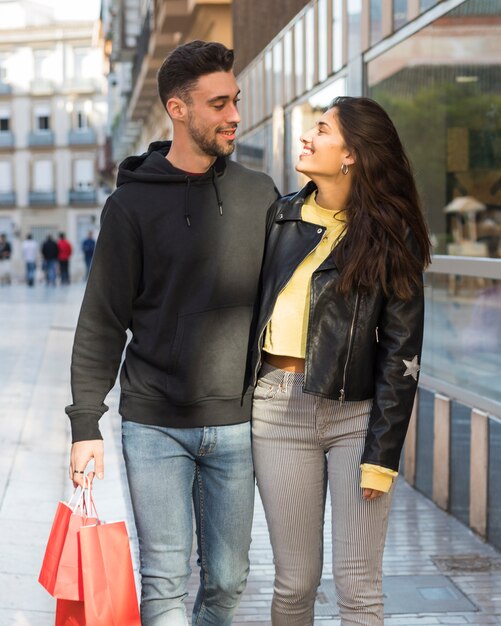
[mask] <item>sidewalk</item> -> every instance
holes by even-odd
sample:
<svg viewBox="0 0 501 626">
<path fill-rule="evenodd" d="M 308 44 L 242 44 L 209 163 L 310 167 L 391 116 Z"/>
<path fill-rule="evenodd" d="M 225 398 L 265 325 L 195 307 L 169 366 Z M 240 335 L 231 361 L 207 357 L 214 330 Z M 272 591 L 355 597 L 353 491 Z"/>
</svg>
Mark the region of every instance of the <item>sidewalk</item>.
<svg viewBox="0 0 501 626">
<path fill-rule="evenodd" d="M 69 426 L 63 407 L 69 403 L 69 364 L 73 334 L 83 290 L 81 285 L 52 289 L 41 285 L 31 289 L 22 285 L 0 288 L 0 379 L 2 383 L 0 410 L 0 626 L 51 626 L 54 622 L 55 601 L 36 581 L 57 501 L 69 497 L 72 489 L 67 474 L 69 446 Z M 501 554 L 483 543 L 455 519 L 441 511 L 428 500 L 400 480 L 395 496 L 384 562 L 387 626 L 480 625 L 501 623 Z M 108 399 L 110 409 L 100 424 L 106 444 L 105 481 L 95 481 L 95 498 L 102 519 L 127 519 L 135 554 L 137 547 L 127 494 L 123 487 L 124 470 L 119 449 L 120 420 L 117 415 L 118 393 L 115 388 Z M 273 568 L 264 515 L 258 499 L 256 506 L 251 553 L 251 572 L 246 590 L 234 622 L 234 626 L 270 625 L 269 611 L 273 585 Z M 339 626 L 330 569 L 330 545 L 326 540 L 324 576 L 318 596 L 315 625 Z M 198 574 L 194 558 L 190 601 L 197 586 Z M 326 530 L 331 525 L 327 517 Z"/>
</svg>

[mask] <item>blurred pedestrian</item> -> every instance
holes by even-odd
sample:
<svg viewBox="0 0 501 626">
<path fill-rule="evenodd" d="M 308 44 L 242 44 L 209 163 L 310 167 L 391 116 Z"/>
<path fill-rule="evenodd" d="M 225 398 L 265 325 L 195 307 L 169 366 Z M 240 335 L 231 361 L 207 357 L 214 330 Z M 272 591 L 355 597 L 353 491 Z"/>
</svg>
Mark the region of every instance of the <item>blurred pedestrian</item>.
<svg viewBox="0 0 501 626">
<path fill-rule="evenodd" d="M 253 451 L 256 476 L 269 528 L 275 564 L 275 580 L 272 607 L 272 626 L 312 626 L 314 619 L 314 602 L 322 571 L 325 494 L 328 486 L 331 494 L 333 571 L 342 625 L 383 626 L 382 558 L 395 477 L 417 387 L 423 331 L 423 270 L 430 259 L 430 245 L 411 169 L 394 125 L 382 108 L 371 99 L 340 97 L 301 138 L 303 149 L 295 168 L 312 180 L 301 190 L 278 201 L 269 231 L 263 269 L 263 285 L 253 370 L 260 369 L 253 405 Z"/>
<path fill-rule="evenodd" d="M 61 284 L 69 284 L 70 282 L 69 264 L 70 258 L 72 254 L 72 246 L 66 238 L 64 232 L 59 233 L 59 239 L 57 243 L 58 247 L 58 257 L 60 273 Z"/>
<path fill-rule="evenodd" d="M 7 238 L 5 232 L 0 235 L 0 284 L 2 285 L 11 283 L 11 262 L 12 248 L 10 243 Z"/>
<path fill-rule="evenodd" d="M 28 286 L 32 287 L 35 283 L 36 270 L 38 253 L 38 244 L 33 238 L 31 233 L 27 235 L 25 240 L 22 245 L 22 255 L 25 262 L 26 272 L 26 282 Z"/>
<path fill-rule="evenodd" d="M 233 52 L 220 43 L 193 41 L 173 49 L 158 73 L 159 96 L 173 124 L 173 141 L 155 141 L 144 155 L 127 157 L 119 167 L 117 188 L 106 203 L 75 336 L 71 382 L 74 403 L 66 409 L 71 421 L 73 443 L 70 464 L 70 478 L 81 485 L 88 462 L 94 459 L 97 476 L 103 476 L 103 444 L 98 421 L 107 408 L 104 402 L 120 367 L 128 329 L 133 333 L 121 371 L 121 403 L 123 449 L 140 548 L 141 578 L 141 622 L 143 626 L 188 625 L 185 604 L 195 516 L 200 568 L 200 585 L 190 623 L 206 626 L 230 626 L 248 576 L 255 485 L 251 451 L 250 413 L 253 389 L 249 386 L 248 347 L 254 321 L 268 210 L 277 197 L 273 182 L 266 174 L 248 169 L 229 158 L 234 150 L 238 123 L 238 85 L 232 71 Z"/>
<path fill-rule="evenodd" d="M 91 263 L 94 252 L 95 246 L 95 241 L 92 231 L 89 231 L 87 238 L 82 242 L 82 251 L 83 251 L 86 268 L 86 278 L 88 277 Z"/>
<path fill-rule="evenodd" d="M 46 284 L 54 286 L 56 285 L 57 266 L 59 252 L 58 246 L 52 235 L 48 234 L 42 246 L 42 254 L 44 265 Z"/>
</svg>

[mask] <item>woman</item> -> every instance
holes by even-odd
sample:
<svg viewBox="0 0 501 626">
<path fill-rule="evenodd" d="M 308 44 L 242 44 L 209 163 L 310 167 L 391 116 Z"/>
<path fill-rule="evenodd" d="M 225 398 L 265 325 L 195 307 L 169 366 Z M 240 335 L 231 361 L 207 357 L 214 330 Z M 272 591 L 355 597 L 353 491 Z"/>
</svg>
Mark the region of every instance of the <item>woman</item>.
<svg viewBox="0 0 501 626">
<path fill-rule="evenodd" d="M 276 571 L 272 611 L 272 626 L 307 626 L 313 624 L 315 596 L 322 570 L 324 505 L 328 484 L 332 506 L 333 570 L 342 624 L 374 626 L 383 624 L 382 559 L 392 488 L 416 390 L 422 341 L 423 317 L 422 271 L 430 259 L 430 245 L 411 170 L 395 128 L 385 111 L 371 99 L 343 97 L 337 98 L 312 129 L 301 137 L 303 148 L 296 169 L 312 179 L 302 190 L 279 200 L 269 227 L 267 249 L 263 270 L 263 291 L 254 356 L 254 371 L 259 373 L 253 407 L 253 450 L 256 474 L 270 533 Z"/>
</svg>

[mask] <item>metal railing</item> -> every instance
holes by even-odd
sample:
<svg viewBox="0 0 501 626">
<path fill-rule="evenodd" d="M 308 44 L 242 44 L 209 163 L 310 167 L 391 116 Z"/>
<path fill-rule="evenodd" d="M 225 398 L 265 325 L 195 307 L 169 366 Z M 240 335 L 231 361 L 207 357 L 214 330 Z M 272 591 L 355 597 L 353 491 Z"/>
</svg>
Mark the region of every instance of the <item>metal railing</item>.
<svg viewBox="0 0 501 626">
<path fill-rule="evenodd" d="M 14 206 L 16 203 L 16 194 L 13 190 L 8 192 L 0 192 L 0 206 Z"/>
<path fill-rule="evenodd" d="M 30 131 L 28 137 L 28 143 L 30 147 L 45 146 L 50 146 L 54 144 L 54 132 L 50 130 L 38 130 L 34 131 Z"/>
<path fill-rule="evenodd" d="M 94 189 L 87 189 L 85 190 L 70 190 L 69 195 L 69 202 L 71 205 L 78 204 L 97 204 L 97 191 Z"/>
<path fill-rule="evenodd" d="M 0 147 L 13 147 L 14 145 L 14 135 L 12 131 L 1 131 L 0 134 Z"/>
<path fill-rule="evenodd" d="M 92 128 L 80 128 L 76 129 L 71 129 L 68 134 L 68 143 L 71 145 L 91 145 L 97 143 L 97 136 L 96 131 Z"/>
<path fill-rule="evenodd" d="M 29 191 L 29 204 L 32 206 L 39 206 L 56 205 L 56 195 L 55 191 Z"/>
</svg>

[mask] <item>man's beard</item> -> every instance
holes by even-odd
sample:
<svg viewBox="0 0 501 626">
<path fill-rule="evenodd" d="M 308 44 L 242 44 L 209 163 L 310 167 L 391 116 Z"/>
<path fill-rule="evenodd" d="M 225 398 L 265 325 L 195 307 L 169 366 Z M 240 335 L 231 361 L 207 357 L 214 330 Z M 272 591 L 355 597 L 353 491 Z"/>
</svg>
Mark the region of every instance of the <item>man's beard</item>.
<svg viewBox="0 0 501 626">
<path fill-rule="evenodd" d="M 208 137 L 208 131 L 198 127 L 195 122 L 194 117 L 190 115 L 188 119 L 188 128 L 191 136 L 199 148 L 206 154 L 213 157 L 223 157 L 231 155 L 235 148 L 234 143 L 229 143 L 225 146 L 219 144 L 216 137 L 212 138 Z"/>
</svg>

